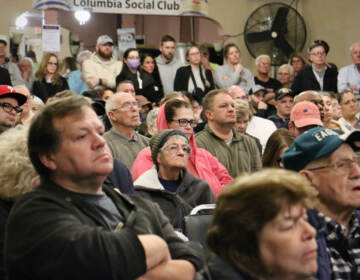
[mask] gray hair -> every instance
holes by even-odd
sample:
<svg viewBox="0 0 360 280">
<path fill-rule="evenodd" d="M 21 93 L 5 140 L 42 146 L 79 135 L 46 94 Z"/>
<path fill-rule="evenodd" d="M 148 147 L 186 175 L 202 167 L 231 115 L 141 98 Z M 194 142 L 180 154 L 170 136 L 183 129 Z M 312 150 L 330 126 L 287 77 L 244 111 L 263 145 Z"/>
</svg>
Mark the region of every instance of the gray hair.
<svg viewBox="0 0 360 280">
<path fill-rule="evenodd" d="M 4 199 L 14 200 L 21 195 L 32 190 L 39 182 L 39 177 L 34 167 L 31 163 L 28 152 L 27 140 L 28 138 L 28 127 L 20 125 L 9 129 L 2 134 L 0 138 L 0 156 L 1 160 L 0 177 L 0 197 Z"/>
<path fill-rule="evenodd" d="M 156 108 L 152 109 L 152 110 L 148 112 L 146 119 L 146 123 L 147 127 L 154 127 L 152 128 L 156 127 L 156 119 L 158 114 L 159 108 Z"/>
<path fill-rule="evenodd" d="M 294 71 L 293 67 L 289 64 L 282 64 L 278 69 L 277 73 L 279 73 L 281 69 L 286 68 L 289 70 L 290 76 L 293 76 L 294 75 Z"/>
<path fill-rule="evenodd" d="M 76 58 L 77 62 L 80 64 L 86 60 L 88 60 L 90 57 L 92 53 L 88 50 L 84 50 L 80 52 L 79 52 Z"/>
<path fill-rule="evenodd" d="M 354 42 L 356 43 L 352 43 L 349 49 L 351 53 L 353 50 L 353 48 L 360 45 L 360 42 Z"/>
<path fill-rule="evenodd" d="M 22 57 L 24 58 L 21 58 L 18 64 L 20 66 L 24 64 L 25 62 L 29 62 L 31 64 L 32 70 L 33 68 L 33 62 L 31 58 L 27 57 Z"/>
<path fill-rule="evenodd" d="M 255 60 L 255 64 L 257 67 L 260 63 L 260 61 L 263 57 L 264 58 L 268 59 L 271 64 L 271 59 L 269 55 L 263 54 L 258 56 L 257 56 Z"/>
</svg>

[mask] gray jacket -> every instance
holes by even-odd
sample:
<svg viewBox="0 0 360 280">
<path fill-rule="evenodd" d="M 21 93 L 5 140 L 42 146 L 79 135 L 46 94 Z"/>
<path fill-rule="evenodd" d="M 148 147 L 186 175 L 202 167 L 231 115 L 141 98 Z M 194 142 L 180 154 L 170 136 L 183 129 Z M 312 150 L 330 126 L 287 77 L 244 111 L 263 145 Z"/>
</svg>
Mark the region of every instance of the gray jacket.
<svg viewBox="0 0 360 280">
<path fill-rule="evenodd" d="M 165 63 L 161 57 L 161 55 L 160 54 L 157 58 L 156 56 L 156 61 L 159 71 L 161 80 L 163 87 L 164 93 L 165 95 L 173 91 L 174 91 L 174 82 L 176 73 L 178 68 L 179 68 L 185 65 L 181 62 L 181 61 L 174 57 L 169 63 Z"/>
</svg>

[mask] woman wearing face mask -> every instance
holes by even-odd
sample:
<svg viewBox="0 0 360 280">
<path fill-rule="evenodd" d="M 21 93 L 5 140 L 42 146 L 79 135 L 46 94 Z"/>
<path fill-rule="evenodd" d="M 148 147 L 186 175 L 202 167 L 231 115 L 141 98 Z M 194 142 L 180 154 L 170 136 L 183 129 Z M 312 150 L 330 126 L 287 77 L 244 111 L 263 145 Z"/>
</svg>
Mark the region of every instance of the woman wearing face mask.
<svg viewBox="0 0 360 280">
<path fill-rule="evenodd" d="M 128 48 L 124 53 L 123 58 L 124 62 L 123 67 L 120 73 L 116 78 L 116 82 L 117 86 L 121 81 L 127 80 L 131 80 L 133 83 L 136 94 L 141 94 L 141 92 L 143 88 L 143 81 L 139 70 L 140 62 L 140 56 L 139 52 L 140 51 L 135 48 Z"/>
</svg>

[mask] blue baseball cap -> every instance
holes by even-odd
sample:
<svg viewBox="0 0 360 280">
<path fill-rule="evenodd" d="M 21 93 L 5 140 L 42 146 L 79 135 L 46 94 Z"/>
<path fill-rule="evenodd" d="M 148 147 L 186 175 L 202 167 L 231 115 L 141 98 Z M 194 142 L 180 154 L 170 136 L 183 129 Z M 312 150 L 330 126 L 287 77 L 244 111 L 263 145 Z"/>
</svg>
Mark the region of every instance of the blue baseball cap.
<svg viewBox="0 0 360 280">
<path fill-rule="evenodd" d="M 290 148 L 283 153 L 282 157 L 282 161 L 285 168 L 290 170 L 299 171 L 303 169 L 307 164 L 330 154 L 339 148 L 342 144 L 347 143 L 356 151 L 360 149 L 360 130 L 354 130 L 348 133 L 342 133 L 342 131 L 338 131 L 327 127 L 316 127 L 307 131 L 295 139 Z"/>
</svg>

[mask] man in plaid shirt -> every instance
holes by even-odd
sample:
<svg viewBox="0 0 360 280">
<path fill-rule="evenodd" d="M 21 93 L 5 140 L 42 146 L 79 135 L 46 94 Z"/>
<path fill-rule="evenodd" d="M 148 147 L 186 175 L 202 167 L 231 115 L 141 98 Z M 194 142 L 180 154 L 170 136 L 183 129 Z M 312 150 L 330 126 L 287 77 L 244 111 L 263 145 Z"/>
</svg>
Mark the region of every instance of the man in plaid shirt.
<svg viewBox="0 0 360 280">
<path fill-rule="evenodd" d="M 313 210 L 308 210 L 309 222 L 317 229 L 318 261 L 319 268 L 316 276 L 320 279 L 360 279 L 360 213 L 358 209 L 360 205 L 360 158 L 356 153 L 360 147 L 360 131 L 353 131 L 349 134 L 341 134 L 327 127 L 316 127 L 306 132 L 297 138 L 291 146 L 283 155 L 282 160 L 285 168 L 297 171 L 311 181 L 317 193 L 318 199 Z"/>
</svg>

